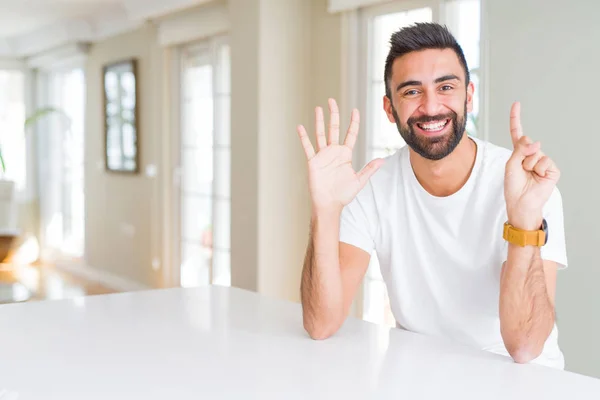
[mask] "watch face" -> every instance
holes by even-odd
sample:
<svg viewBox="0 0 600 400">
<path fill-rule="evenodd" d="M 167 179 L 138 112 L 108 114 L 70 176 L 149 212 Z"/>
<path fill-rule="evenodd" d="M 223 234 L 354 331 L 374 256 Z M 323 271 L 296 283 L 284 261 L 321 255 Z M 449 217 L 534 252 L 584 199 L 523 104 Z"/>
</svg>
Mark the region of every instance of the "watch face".
<svg viewBox="0 0 600 400">
<path fill-rule="evenodd" d="M 549 235 L 547 222 L 544 218 L 542 224 L 542 229 L 545 233 L 545 239 L 544 246 L 548 241 L 548 239 Z"/>
</svg>

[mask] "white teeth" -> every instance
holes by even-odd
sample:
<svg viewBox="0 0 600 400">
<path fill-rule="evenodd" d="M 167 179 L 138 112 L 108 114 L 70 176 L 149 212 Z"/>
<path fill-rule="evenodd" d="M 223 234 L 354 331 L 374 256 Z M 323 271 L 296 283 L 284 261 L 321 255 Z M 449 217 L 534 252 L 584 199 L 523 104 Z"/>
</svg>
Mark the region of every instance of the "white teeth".
<svg viewBox="0 0 600 400">
<path fill-rule="evenodd" d="M 442 128 L 446 125 L 446 121 L 438 121 L 440 122 L 436 122 L 427 124 L 419 124 L 420 127 L 425 130 L 438 130 Z"/>
</svg>

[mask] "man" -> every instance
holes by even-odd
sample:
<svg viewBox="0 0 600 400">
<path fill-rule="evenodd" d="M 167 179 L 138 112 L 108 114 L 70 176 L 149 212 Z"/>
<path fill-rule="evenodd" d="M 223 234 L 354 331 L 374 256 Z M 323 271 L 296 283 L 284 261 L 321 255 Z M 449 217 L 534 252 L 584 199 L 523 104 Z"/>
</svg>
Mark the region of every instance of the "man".
<svg viewBox="0 0 600 400">
<path fill-rule="evenodd" d="M 330 98 L 329 134 L 326 139 L 322 109 L 316 108 L 316 152 L 303 126 L 297 129 L 308 160 L 309 186 L 312 204 L 311 233 L 303 270 L 301 292 L 305 328 L 313 339 L 325 339 L 337 331 L 348 314 L 353 297 L 366 272 L 372 251 L 376 249 L 397 326 L 415 332 L 445 337 L 490 351 L 511 356 L 518 363 L 533 362 L 564 369 L 564 359 L 557 343 L 554 307 L 557 269 L 567 266 L 561 196 L 556 186 L 560 173 L 552 160 L 542 152 L 539 142 L 534 143 L 522 133 L 519 103 L 513 104 L 510 114 L 510 133 L 514 147 L 510 151 L 465 134 L 466 116 L 472 109 L 474 88 L 462 50 L 446 27 L 423 22 L 403 29 L 393 34 L 385 68 L 386 93 L 382 104 L 390 122 L 395 123 L 407 146 L 385 159 L 372 160 L 358 174 L 352 169 L 351 158 L 359 127 L 359 113 L 354 109 L 344 143 L 339 143 L 339 118 L 337 104 Z"/>
</svg>

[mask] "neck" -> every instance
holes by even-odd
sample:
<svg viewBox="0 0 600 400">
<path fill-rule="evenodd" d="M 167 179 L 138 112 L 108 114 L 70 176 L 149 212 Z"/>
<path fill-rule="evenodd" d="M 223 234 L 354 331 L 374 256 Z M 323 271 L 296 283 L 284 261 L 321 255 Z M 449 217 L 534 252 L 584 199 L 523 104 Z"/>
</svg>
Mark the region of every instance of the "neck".
<svg viewBox="0 0 600 400">
<path fill-rule="evenodd" d="M 477 146 L 473 140 L 465 133 L 457 146 L 452 153 L 440 160 L 433 161 L 425 158 L 410 149 L 410 161 L 414 172 L 417 179 L 424 189 L 432 195 L 439 197 L 444 197 L 452 195 L 462 188 L 467 181 L 475 164 L 477 150 Z"/>
</svg>

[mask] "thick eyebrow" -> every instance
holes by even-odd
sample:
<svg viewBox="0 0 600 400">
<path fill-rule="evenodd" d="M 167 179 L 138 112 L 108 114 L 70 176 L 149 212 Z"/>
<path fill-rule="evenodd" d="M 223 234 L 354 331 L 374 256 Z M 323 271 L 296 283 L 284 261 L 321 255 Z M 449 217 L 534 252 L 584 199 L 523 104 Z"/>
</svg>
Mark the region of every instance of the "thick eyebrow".
<svg viewBox="0 0 600 400">
<path fill-rule="evenodd" d="M 418 86 L 422 85 L 422 81 L 411 80 L 410 81 L 406 81 L 401 83 L 397 86 L 396 91 L 398 91 L 407 86 Z M 434 83 L 440 83 L 446 81 L 453 80 L 457 80 L 461 81 L 459 77 L 453 74 L 449 74 L 435 79 Z"/>
<path fill-rule="evenodd" d="M 438 83 L 439 83 L 450 80 L 459 80 L 460 82 L 460 78 L 457 76 L 453 74 L 449 74 L 438 78 L 433 82 Z"/>
<path fill-rule="evenodd" d="M 406 81 L 401 83 L 397 86 L 396 91 L 398 91 L 407 86 L 418 86 L 422 85 L 422 82 L 413 80 L 409 81 Z"/>
</svg>

